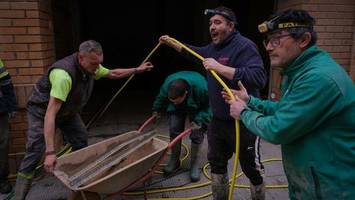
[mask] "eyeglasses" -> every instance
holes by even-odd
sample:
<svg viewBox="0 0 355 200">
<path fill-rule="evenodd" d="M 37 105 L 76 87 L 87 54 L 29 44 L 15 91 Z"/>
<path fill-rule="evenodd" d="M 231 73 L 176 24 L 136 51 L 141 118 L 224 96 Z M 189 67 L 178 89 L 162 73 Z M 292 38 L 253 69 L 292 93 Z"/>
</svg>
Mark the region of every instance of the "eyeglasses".
<svg viewBox="0 0 355 200">
<path fill-rule="evenodd" d="M 281 37 L 282 38 L 287 37 L 292 35 L 290 34 L 285 34 L 287 35 L 282 35 L 270 38 L 265 39 L 263 42 L 264 47 L 266 48 L 269 43 L 270 43 L 273 48 L 275 48 L 279 46 L 280 44 Z"/>
</svg>

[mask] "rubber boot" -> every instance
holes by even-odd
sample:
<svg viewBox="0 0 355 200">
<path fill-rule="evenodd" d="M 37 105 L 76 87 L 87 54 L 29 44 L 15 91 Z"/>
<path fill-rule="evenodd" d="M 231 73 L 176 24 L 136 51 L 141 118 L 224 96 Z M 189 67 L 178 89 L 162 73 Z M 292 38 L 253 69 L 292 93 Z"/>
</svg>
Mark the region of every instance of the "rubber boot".
<svg viewBox="0 0 355 200">
<path fill-rule="evenodd" d="M 199 164 L 200 150 L 201 146 L 200 144 L 196 144 L 192 142 L 191 143 L 191 150 L 190 171 L 190 178 L 192 182 L 196 182 L 200 180 L 200 174 L 201 172 Z"/>
<path fill-rule="evenodd" d="M 181 140 L 180 140 L 172 147 L 171 152 L 170 158 L 168 163 L 166 167 L 165 167 L 163 171 L 165 176 L 169 175 L 176 171 L 180 166 L 180 160 L 181 144 Z"/>
<path fill-rule="evenodd" d="M 16 180 L 15 189 L 15 194 L 13 199 L 11 200 L 25 200 L 27 193 L 29 192 L 32 181 L 32 179 L 28 179 L 22 176 L 18 175 Z"/>
<path fill-rule="evenodd" d="M 212 179 L 212 184 L 211 182 L 212 190 L 213 200 L 227 200 L 228 198 L 228 178 L 227 173 L 223 174 L 217 174 L 211 173 Z"/>
<path fill-rule="evenodd" d="M 265 184 L 263 183 L 259 185 L 254 186 L 254 185 L 250 183 L 250 188 L 251 196 L 252 200 L 265 200 Z"/>
</svg>

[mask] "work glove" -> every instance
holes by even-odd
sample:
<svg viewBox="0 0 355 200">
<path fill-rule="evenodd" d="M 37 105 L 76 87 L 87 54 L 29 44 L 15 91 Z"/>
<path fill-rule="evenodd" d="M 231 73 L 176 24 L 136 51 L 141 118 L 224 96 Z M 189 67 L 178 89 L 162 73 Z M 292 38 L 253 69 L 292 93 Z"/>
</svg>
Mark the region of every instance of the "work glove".
<svg viewBox="0 0 355 200">
<path fill-rule="evenodd" d="M 190 127 L 191 127 L 193 131 L 198 130 L 201 128 L 197 123 L 193 122 L 190 123 Z"/>
</svg>

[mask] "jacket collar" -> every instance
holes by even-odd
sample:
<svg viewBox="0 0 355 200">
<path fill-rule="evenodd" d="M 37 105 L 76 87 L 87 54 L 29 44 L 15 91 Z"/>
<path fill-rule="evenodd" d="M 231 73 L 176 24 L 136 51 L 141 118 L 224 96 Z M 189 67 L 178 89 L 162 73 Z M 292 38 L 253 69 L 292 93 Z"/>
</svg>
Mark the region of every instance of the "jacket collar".
<svg viewBox="0 0 355 200">
<path fill-rule="evenodd" d="M 323 52 L 315 45 L 313 45 L 300 54 L 291 64 L 284 69 L 282 70 L 281 74 L 289 76 L 291 75 L 296 71 L 303 66 L 306 61 L 317 55 L 321 52 Z"/>
<path fill-rule="evenodd" d="M 228 45 L 236 36 L 240 34 L 238 31 L 234 31 L 236 32 L 231 33 L 226 39 L 219 44 L 213 44 L 214 47 L 220 49 Z"/>
</svg>

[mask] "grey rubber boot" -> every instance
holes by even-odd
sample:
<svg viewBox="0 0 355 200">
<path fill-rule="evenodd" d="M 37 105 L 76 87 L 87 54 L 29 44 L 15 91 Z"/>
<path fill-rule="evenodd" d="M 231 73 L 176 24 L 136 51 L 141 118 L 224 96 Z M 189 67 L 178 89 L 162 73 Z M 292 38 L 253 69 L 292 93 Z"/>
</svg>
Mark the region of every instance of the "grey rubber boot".
<svg viewBox="0 0 355 200">
<path fill-rule="evenodd" d="M 228 178 L 227 173 L 223 174 L 217 174 L 211 173 L 212 179 L 212 184 L 211 182 L 212 190 L 213 200 L 227 200 L 228 198 Z"/>
<path fill-rule="evenodd" d="M 180 166 L 180 160 L 181 144 L 181 140 L 180 140 L 172 147 L 171 152 L 171 153 L 168 164 L 167 165 L 164 169 L 164 175 L 169 175 L 176 171 Z"/>
<path fill-rule="evenodd" d="M 25 200 L 26 196 L 30 189 L 32 181 L 32 179 L 28 179 L 19 175 L 18 174 L 16 181 L 14 193 L 15 193 L 13 199 L 11 200 Z"/>
<path fill-rule="evenodd" d="M 254 185 L 250 183 L 250 188 L 251 196 L 252 200 L 265 200 L 265 184 L 263 183 L 259 185 L 254 186 Z"/>
<path fill-rule="evenodd" d="M 192 142 L 191 143 L 191 150 L 190 171 L 190 178 L 192 182 L 196 182 L 200 180 L 200 176 L 201 170 L 200 171 L 199 161 L 201 145 L 200 144 L 196 144 Z"/>
</svg>

